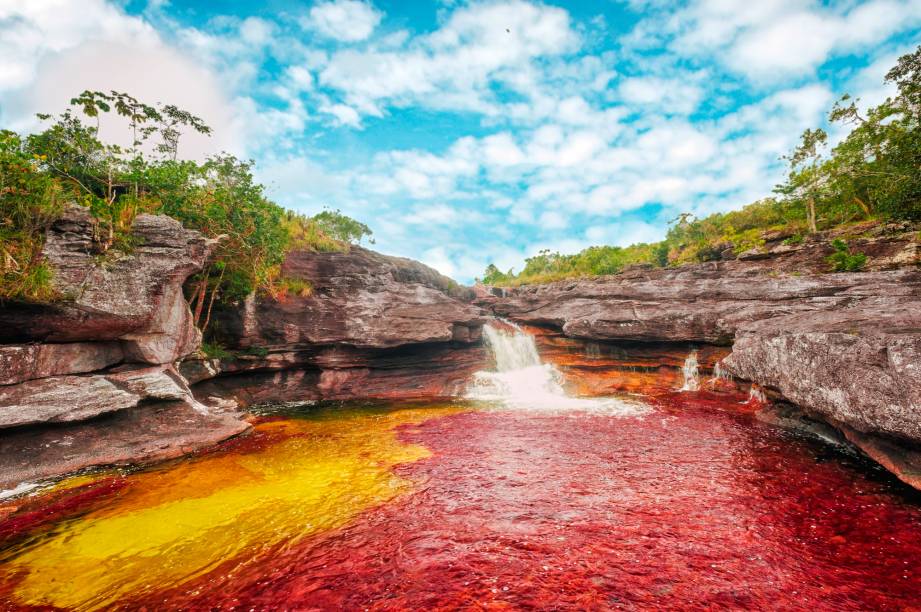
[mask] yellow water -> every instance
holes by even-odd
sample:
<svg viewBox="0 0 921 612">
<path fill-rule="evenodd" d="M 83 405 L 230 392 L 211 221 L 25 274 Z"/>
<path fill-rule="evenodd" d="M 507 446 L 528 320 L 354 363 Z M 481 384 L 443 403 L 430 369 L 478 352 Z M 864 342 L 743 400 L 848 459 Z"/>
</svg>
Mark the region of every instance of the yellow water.
<svg viewBox="0 0 921 612">
<path fill-rule="evenodd" d="M 459 409 L 446 407 L 388 411 L 355 409 L 333 415 L 321 412 L 309 419 L 292 419 L 258 424 L 254 435 L 272 439 L 268 447 L 205 456 L 133 475 L 125 491 L 106 505 L 74 521 L 65 522 L 0 566 L 0 576 L 22 576 L 13 593 L 14 604 L 89 609 L 107 606 L 129 595 L 135 597 L 198 577 L 231 558 L 257 558 L 282 543 L 292 545 L 305 536 L 342 525 L 362 511 L 390 500 L 413 486 L 392 472 L 393 465 L 416 461 L 430 455 L 425 447 L 399 442 L 395 428 L 400 425 L 415 424 Z"/>
</svg>

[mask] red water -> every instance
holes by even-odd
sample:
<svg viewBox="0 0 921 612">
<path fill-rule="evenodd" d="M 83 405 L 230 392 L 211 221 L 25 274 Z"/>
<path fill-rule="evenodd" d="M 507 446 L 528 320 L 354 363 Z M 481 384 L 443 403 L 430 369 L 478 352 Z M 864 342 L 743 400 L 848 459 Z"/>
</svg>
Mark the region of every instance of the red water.
<svg viewBox="0 0 921 612">
<path fill-rule="evenodd" d="M 470 412 L 434 419 L 401 432 L 405 440 L 424 444 L 435 453 L 431 458 L 397 468 L 418 484 L 417 490 L 388 505 L 367 512 L 344 528 L 276 549 L 269 557 L 230 560 L 202 579 L 135 605 L 152 608 L 331 609 L 729 609 L 816 610 L 921 609 L 921 505 L 907 489 L 864 462 L 760 423 L 738 410 L 737 399 L 680 393 L 660 400 L 655 411 L 638 419 L 580 414 L 544 416 L 518 412 Z"/>
</svg>

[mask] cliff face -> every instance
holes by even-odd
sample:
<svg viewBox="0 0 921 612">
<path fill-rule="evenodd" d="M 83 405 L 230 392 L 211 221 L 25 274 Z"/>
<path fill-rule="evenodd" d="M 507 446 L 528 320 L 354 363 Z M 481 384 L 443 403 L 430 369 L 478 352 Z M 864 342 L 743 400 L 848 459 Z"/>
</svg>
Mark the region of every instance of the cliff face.
<svg viewBox="0 0 921 612">
<path fill-rule="evenodd" d="M 711 345 L 731 347 L 731 353 L 719 363 L 723 370 L 764 387 L 771 396 L 794 403 L 812 417 L 833 424 L 869 454 L 911 484 L 921 487 L 921 342 L 921 263 L 915 233 L 892 237 L 872 237 L 858 243 L 855 249 L 869 254 L 868 271 L 856 273 L 828 273 L 825 257 L 831 249 L 819 242 L 793 247 L 782 245 L 735 259 L 663 270 L 635 269 L 617 276 L 492 291 L 481 295 L 479 302 L 498 314 L 521 322 L 558 328 L 567 337 L 628 347 L 646 345 L 646 354 L 655 355 L 657 342 L 695 343 L 702 352 L 712 352 Z M 659 350 L 658 363 L 669 361 L 668 351 Z"/>
<path fill-rule="evenodd" d="M 173 363 L 198 348 L 200 339 L 182 292 L 183 281 L 202 266 L 212 247 L 199 233 L 184 230 L 178 222 L 163 216 L 140 215 L 132 227 L 130 251 L 99 254 L 93 239 L 93 221 L 85 209 L 74 206 L 47 233 L 43 256 L 54 271 L 53 284 L 61 299 L 49 305 L 6 305 L 0 309 L 0 429 L 0 488 L 27 479 L 40 478 L 92 465 L 173 457 L 244 431 L 247 425 L 229 416 L 211 411 L 196 402 Z"/>
<path fill-rule="evenodd" d="M 471 372 L 484 366 L 486 356 L 479 342 L 483 313 L 469 303 L 473 293 L 415 261 L 381 255 L 358 247 L 342 253 L 292 252 L 284 266 L 284 277 L 308 283 L 311 291 L 278 300 L 253 296 L 237 306 L 216 313 L 215 322 L 228 346 L 240 354 L 236 359 L 212 360 L 190 356 L 202 342 L 181 288 L 189 275 L 201 269 L 213 245 L 168 217 L 141 215 L 134 222 L 127 251 L 99 253 L 89 212 L 74 205 L 47 233 L 43 256 L 54 271 L 54 287 L 61 298 L 48 305 L 7 304 L 0 308 L 0 488 L 96 465 L 141 462 L 178 456 L 244 431 L 250 426 L 233 409 L 239 404 L 320 399 L 440 397 L 459 392 Z M 188 383 L 199 383 L 194 390 L 204 402 L 196 400 Z"/>
<path fill-rule="evenodd" d="M 306 399 L 401 398 L 450 396 L 461 390 L 470 373 L 485 366 L 486 358 L 480 341 L 484 313 L 468 303 L 473 293 L 416 261 L 386 256 L 354 246 L 348 252 L 324 253 L 293 251 L 283 265 L 283 277 L 310 284 L 309 294 L 276 298 L 252 296 L 234 308 L 217 312 L 215 325 L 229 347 L 243 351 L 237 358 L 208 364 L 191 362 L 183 367 L 190 376 L 209 368 L 214 371 L 200 378 L 210 378 L 220 370 L 221 377 L 196 386 L 199 395 L 230 395 L 244 403 Z"/>
</svg>

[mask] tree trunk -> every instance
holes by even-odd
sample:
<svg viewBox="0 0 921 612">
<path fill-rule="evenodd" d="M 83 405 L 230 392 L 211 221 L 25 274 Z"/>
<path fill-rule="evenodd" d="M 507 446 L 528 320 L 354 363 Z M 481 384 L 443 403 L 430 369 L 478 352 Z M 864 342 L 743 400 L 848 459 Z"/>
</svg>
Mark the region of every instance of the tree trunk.
<svg viewBox="0 0 921 612">
<path fill-rule="evenodd" d="M 213 306 L 217 294 L 221 284 L 226 267 L 220 271 L 221 273 L 212 291 L 204 323 L 200 329 L 203 335 L 210 321 Z"/>
<path fill-rule="evenodd" d="M 807 221 L 809 228 L 810 233 L 817 233 L 816 216 L 816 212 L 815 201 L 814 197 L 810 196 L 807 202 Z"/>
<path fill-rule="evenodd" d="M 198 328 L 204 304 L 204 303 L 208 277 L 207 273 L 203 271 L 203 275 L 195 292 L 195 297 L 196 303 L 193 320 Z"/>
</svg>

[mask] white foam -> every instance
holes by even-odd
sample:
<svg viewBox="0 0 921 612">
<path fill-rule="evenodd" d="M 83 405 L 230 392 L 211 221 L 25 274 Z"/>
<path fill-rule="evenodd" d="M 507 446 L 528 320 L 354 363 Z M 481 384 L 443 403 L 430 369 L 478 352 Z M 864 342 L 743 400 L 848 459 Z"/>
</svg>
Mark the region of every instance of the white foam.
<svg viewBox="0 0 921 612">
<path fill-rule="evenodd" d="M 581 411 L 621 416 L 633 416 L 647 413 L 650 409 L 643 404 L 612 398 L 578 398 L 567 395 L 563 387 L 561 373 L 552 365 L 541 362 L 534 338 L 512 323 L 505 323 L 506 330 L 488 324 L 484 328 L 484 337 L 496 361 L 496 371 L 477 371 L 467 391 L 466 398 L 488 402 L 503 408 L 539 412 Z"/>
<path fill-rule="evenodd" d="M 32 483 L 24 482 L 11 489 L 5 490 L 0 490 L 0 501 L 19 496 L 39 488 L 42 485 L 38 483 Z"/>
</svg>

